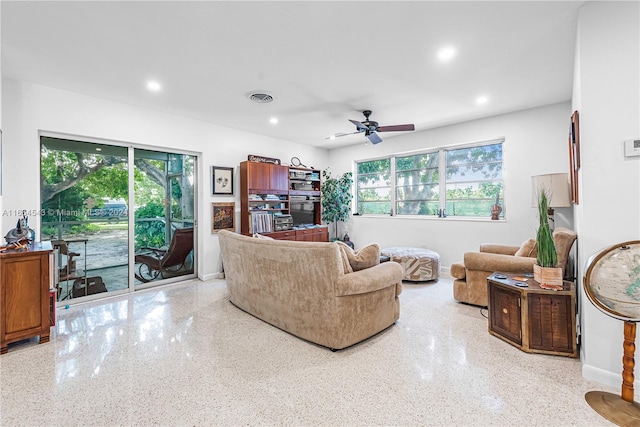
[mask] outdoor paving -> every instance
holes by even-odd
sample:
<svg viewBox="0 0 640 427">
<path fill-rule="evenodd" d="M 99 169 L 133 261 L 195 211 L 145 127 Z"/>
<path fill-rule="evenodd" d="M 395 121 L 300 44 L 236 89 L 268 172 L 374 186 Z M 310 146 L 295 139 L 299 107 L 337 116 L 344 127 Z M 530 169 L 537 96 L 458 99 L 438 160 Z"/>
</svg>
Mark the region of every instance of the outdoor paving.
<svg viewBox="0 0 640 427">
<path fill-rule="evenodd" d="M 101 232 L 88 234 L 79 234 L 68 238 L 70 251 L 81 254 L 74 257 L 76 264 L 76 275 L 82 276 L 86 267 L 87 277 L 101 277 L 106 287 L 108 292 L 125 289 L 128 287 L 128 239 L 127 230 L 110 230 Z M 73 284 L 73 280 L 60 282 L 60 287 L 62 288 L 60 300 L 68 300 Z M 62 260 L 63 266 L 66 261 Z M 136 284 L 140 283 L 135 279 Z"/>
</svg>

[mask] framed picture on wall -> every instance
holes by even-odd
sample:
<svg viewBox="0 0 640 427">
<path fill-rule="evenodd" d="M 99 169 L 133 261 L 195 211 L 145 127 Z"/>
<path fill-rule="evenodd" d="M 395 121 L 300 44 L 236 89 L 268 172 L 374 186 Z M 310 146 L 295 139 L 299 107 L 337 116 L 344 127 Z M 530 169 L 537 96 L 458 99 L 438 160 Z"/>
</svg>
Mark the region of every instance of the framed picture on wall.
<svg viewBox="0 0 640 427">
<path fill-rule="evenodd" d="M 211 166 L 212 186 L 212 195 L 233 195 L 233 167 L 225 167 Z"/>
<path fill-rule="evenodd" d="M 569 135 L 569 149 L 570 169 L 571 199 L 574 204 L 579 204 L 578 185 L 578 171 L 580 167 L 580 143 L 579 120 L 579 116 L 578 111 L 574 111 L 571 117 L 571 125 Z"/>
<path fill-rule="evenodd" d="M 213 202 L 212 205 L 212 233 L 216 233 L 223 230 L 235 231 L 235 202 L 217 203 Z"/>
</svg>

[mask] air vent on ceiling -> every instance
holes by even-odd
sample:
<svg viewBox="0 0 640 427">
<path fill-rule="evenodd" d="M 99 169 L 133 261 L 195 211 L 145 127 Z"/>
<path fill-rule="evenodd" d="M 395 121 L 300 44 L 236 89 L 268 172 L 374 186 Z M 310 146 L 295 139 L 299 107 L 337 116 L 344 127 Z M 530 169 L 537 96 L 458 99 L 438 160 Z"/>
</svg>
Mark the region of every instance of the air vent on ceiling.
<svg viewBox="0 0 640 427">
<path fill-rule="evenodd" d="M 252 101 L 253 102 L 262 104 L 271 102 L 275 99 L 274 95 L 268 92 L 264 91 L 252 91 L 254 92 L 249 92 L 247 95 L 248 99 Z"/>
</svg>

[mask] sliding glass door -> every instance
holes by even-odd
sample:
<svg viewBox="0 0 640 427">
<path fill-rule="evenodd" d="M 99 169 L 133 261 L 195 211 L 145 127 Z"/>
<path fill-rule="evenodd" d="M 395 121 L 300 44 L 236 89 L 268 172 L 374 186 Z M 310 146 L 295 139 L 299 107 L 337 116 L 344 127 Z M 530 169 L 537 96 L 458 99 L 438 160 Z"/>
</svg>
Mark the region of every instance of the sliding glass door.
<svg viewBox="0 0 640 427">
<path fill-rule="evenodd" d="M 197 159 L 194 155 L 150 150 L 56 137 L 41 136 L 41 240 L 51 240 L 56 252 L 57 269 L 56 276 L 57 298 L 61 305 L 80 298 L 93 299 L 111 293 L 125 293 L 143 287 L 194 277 L 196 257 L 195 250 L 195 168 Z"/>
<path fill-rule="evenodd" d="M 191 155 L 147 150 L 134 149 L 135 183 L 135 224 L 134 228 L 135 250 L 135 258 L 134 275 L 137 286 L 194 274 L 194 249 L 195 245 L 194 224 L 195 202 L 194 198 L 195 170 L 195 157 Z"/>
</svg>

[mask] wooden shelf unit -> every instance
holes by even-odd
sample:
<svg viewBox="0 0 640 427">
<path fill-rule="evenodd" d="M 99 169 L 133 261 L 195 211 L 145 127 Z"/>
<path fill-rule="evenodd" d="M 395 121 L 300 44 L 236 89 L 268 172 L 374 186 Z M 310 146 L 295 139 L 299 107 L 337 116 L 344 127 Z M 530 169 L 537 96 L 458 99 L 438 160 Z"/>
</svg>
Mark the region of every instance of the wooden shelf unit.
<svg viewBox="0 0 640 427">
<path fill-rule="evenodd" d="M 48 342 L 50 338 L 51 315 L 50 300 L 50 292 L 52 285 L 53 250 L 50 242 L 37 242 L 29 246 L 29 250 L 23 251 L 10 250 L 0 254 L 0 354 L 6 353 L 8 349 L 8 344 L 37 336 L 40 343 Z"/>
<path fill-rule="evenodd" d="M 289 195 L 291 204 L 304 203 L 313 204 L 313 224 L 321 224 L 322 220 L 321 201 L 321 171 L 314 169 L 295 167 L 289 168 Z M 304 200 L 300 199 L 304 197 Z"/>
<path fill-rule="evenodd" d="M 489 333 L 513 345 L 526 352 L 574 357 L 578 357 L 576 329 L 576 308 L 575 283 L 565 281 L 562 290 L 555 291 L 541 288 L 539 283 L 530 278 L 526 281 L 527 287 L 516 287 L 514 277 L 522 276 L 518 274 L 496 272 L 487 278 L 489 307 Z M 506 276 L 506 279 L 497 279 L 496 274 Z"/>
<path fill-rule="evenodd" d="M 313 224 L 321 224 L 321 171 L 314 169 L 284 166 L 267 163 L 245 161 L 240 163 L 240 195 L 241 201 L 240 228 L 241 234 L 250 235 L 254 232 L 252 220 L 252 213 L 257 212 L 291 214 L 292 204 L 306 203 L 313 206 Z M 328 228 L 324 226 L 300 230 L 291 230 L 261 233 L 277 239 L 316 241 L 328 241 Z M 276 195 L 280 200 L 265 200 L 265 195 Z M 253 195 L 258 195 L 263 200 L 252 200 Z"/>
</svg>

